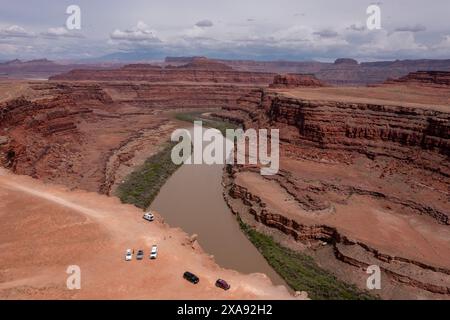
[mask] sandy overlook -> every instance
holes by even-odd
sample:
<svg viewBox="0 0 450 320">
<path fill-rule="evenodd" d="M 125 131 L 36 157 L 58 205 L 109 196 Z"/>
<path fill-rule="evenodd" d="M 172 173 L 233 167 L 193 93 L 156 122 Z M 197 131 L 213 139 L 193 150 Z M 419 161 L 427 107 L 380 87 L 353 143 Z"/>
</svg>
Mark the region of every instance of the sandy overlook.
<svg viewBox="0 0 450 320">
<path fill-rule="evenodd" d="M 27 177 L 13 175 L 2 169 L 0 173 L 0 235 L 3 253 L 0 259 L 0 298 L 5 299 L 59 299 L 63 298 L 90 299 L 286 299 L 293 298 L 284 287 L 273 287 L 264 275 L 243 275 L 233 271 L 222 269 L 180 230 L 170 228 L 162 222 L 159 216 L 155 222 L 150 224 L 142 219 L 142 211 L 132 206 L 122 204 L 116 199 L 82 191 L 71 192 L 62 187 L 45 184 Z M 152 244 L 159 244 L 159 259 L 128 262 L 124 261 L 125 248 L 144 248 L 147 255 Z M 81 266 L 82 275 L 81 290 L 70 291 L 66 287 L 66 268 L 73 264 Z M 185 270 L 194 270 L 202 279 L 196 287 L 181 278 Z M 218 277 L 226 278 L 232 286 L 232 290 L 225 292 L 215 287 L 214 283 Z"/>
<path fill-rule="evenodd" d="M 400 106 L 437 110 L 446 112 L 450 111 L 450 91 L 446 88 L 433 88 L 417 85 L 394 84 L 390 85 L 383 85 L 372 87 L 335 87 L 313 88 L 308 88 L 278 89 L 273 91 L 279 92 L 288 97 L 310 100 L 321 101 L 335 101 L 351 103 L 379 104 L 383 105 Z"/>
</svg>

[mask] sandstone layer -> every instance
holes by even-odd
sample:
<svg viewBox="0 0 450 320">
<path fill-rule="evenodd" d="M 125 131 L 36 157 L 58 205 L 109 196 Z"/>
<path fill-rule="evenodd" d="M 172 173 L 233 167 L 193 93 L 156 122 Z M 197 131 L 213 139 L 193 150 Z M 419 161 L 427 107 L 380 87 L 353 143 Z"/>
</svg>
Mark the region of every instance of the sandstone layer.
<svg viewBox="0 0 450 320">
<path fill-rule="evenodd" d="M 450 72 L 442 71 L 417 71 L 419 72 L 414 72 L 407 75 L 398 79 L 388 80 L 387 83 L 406 83 L 411 84 L 430 85 L 448 87 L 450 87 Z"/>
<path fill-rule="evenodd" d="M 275 76 L 273 81 L 269 87 L 272 88 L 285 88 L 306 87 L 321 87 L 325 85 L 313 75 L 303 74 L 285 74 L 283 75 L 279 75 Z"/>
<path fill-rule="evenodd" d="M 252 87 L 245 86 L 206 84 L 202 85 L 188 84 L 179 84 L 175 86 L 167 84 L 122 83 L 118 82 L 98 84 L 94 83 L 18 82 L 15 96 L 0 104 L 0 130 L 3 142 L 0 146 L 0 158 L 2 165 L 19 174 L 24 174 L 47 181 L 61 183 L 72 188 L 77 188 L 109 194 L 125 176 L 149 156 L 159 150 L 159 146 L 168 140 L 173 129 L 178 125 L 169 114 L 170 110 L 197 108 L 218 108 L 223 106 L 236 104 L 238 97 L 250 91 Z"/>
<path fill-rule="evenodd" d="M 186 124 L 175 121 L 171 113 L 194 108 L 215 108 L 236 103 L 237 97 L 255 88 L 250 86 L 206 84 L 161 84 L 110 82 L 22 82 L 8 83 L 9 93 L 0 104 L 0 156 L 2 163 L 11 173 L 2 170 L 0 174 L 0 216 L 2 228 L 0 241 L 6 252 L 0 260 L 0 297 L 7 299 L 102 299 L 288 299 L 293 297 L 285 287 L 274 287 L 266 275 L 256 274 L 245 276 L 234 271 L 221 269 L 210 256 L 204 253 L 197 242 L 180 230 L 168 228 L 158 214 L 156 222 L 150 225 L 143 220 L 141 211 L 131 206 L 121 205 L 118 199 L 99 195 L 110 195 L 126 176 L 164 145 L 173 130 Z M 145 249 L 147 254 L 152 244 L 158 244 L 160 252 L 156 264 L 148 259 L 126 263 L 123 255 L 126 248 Z M 82 290 L 68 290 L 66 286 L 68 265 L 79 265 L 82 273 Z M 181 278 L 186 269 L 200 275 L 202 283 L 196 287 Z M 214 287 L 215 278 L 222 277 L 231 283 L 233 289 L 227 293 Z M 24 174 L 40 180 L 35 180 L 17 175 Z M 66 187 L 41 182 L 57 183 Z"/>
<path fill-rule="evenodd" d="M 301 87 L 270 88 L 254 85 L 262 79 L 252 73 L 232 70 L 222 64 L 200 59 L 182 66 L 160 67 L 137 64 L 114 70 L 74 71 L 57 80 L 46 82 L 18 82 L 2 85 L 9 90 L 0 96 L 0 161 L 14 173 L 28 175 L 47 182 L 62 184 L 69 188 L 111 194 L 124 177 L 149 156 L 157 151 L 179 124 L 171 118 L 170 112 L 195 108 L 215 108 L 213 115 L 241 124 L 246 128 L 280 128 L 281 146 L 281 161 L 279 174 L 271 177 L 262 177 L 255 173 L 257 168 L 249 166 L 230 167 L 225 177 L 225 197 L 233 211 L 259 230 L 274 235 L 278 241 L 297 250 L 305 250 L 316 257 L 319 263 L 344 279 L 365 288 L 364 269 L 371 264 L 379 265 L 383 271 L 383 298 L 448 298 L 450 267 L 449 201 L 450 173 L 450 95 L 447 88 L 402 82 L 367 88 Z M 335 63 L 340 67 L 353 68 L 356 63 L 346 60 Z M 7 295 L 14 298 L 14 280 L 10 280 Z"/>
<path fill-rule="evenodd" d="M 226 65 L 206 59 L 196 59 L 184 65 L 178 66 L 173 66 L 169 65 L 164 67 L 148 64 L 136 64 L 126 65 L 119 69 L 103 70 L 99 70 L 95 71 L 83 69 L 76 69 L 63 74 L 52 76 L 51 80 L 78 80 L 111 81 L 134 81 L 157 82 L 189 82 L 230 83 L 253 84 L 269 84 L 275 75 L 274 73 L 237 71 Z"/>
<path fill-rule="evenodd" d="M 343 263 L 357 268 L 352 281 L 363 289 L 365 285 L 365 267 L 375 264 L 381 267 L 385 281 L 381 295 L 386 298 L 450 298 L 450 160 L 450 103 L 445 104 L 449 90 L 434 88 L 421 93 L 429 104 L 420 105 L 421 99 L 411 99 L 407 92 L 418 91 L 416 87 L 406 89 L 402 87 L 361 88 L 362 92 L 381 93 L 373 100 L 352 95 L 356 90 L 326 88 L 312 89 L 275 90 L 259 89 L 238 100 L 238 104 L 217 115 L 241 124 L 246 128 L 279 128 L 282 142 L 280 171 L 276 176 L 261 177 L 258 168 L 250 166 L 238 166 L 229 169 L 225 181 L 227 186 L 225 196 L 231 208 L 248 223 L 264 232 L 274 235 L 280 242 L 299 250 L 312 250 L 314 255 L 323 258 L 318 262 L 335 270 Z M 404 100 L 396 100 L 396 89 L 404 93 Z M 330 253 L 327 259 L 320 253 L 326 250 Z M 330 263 L 330 255 L 336 260 Z M 318 101 L 310 97 L 321 97 Z"/>
<path fill-rule="evenodd" d="M 382 83 L 389 78 L 396 78 L 404 76 L 412 72 L 416 72 L 420 70 L 450 71 L 450 60 L 434 60 L 430 59 L 365 62 L 358 63 L 355 59 L 341 58 L 332 63 L 313 61 L 264 61 L 242 60 L 227 60 L 215 59 L 215 61 L 225 64 L 236 70 L 254 72 L 269 72 L 279 74 L 291 73 L 312 74 L 322 81 L 329 84 L 342 86 L 359 85 L 357 86 L 372 84 Z M 195 57 L 167 57 L 165 63 L 180 65 L 188 63 L 195 59 Z"/>
</svg>

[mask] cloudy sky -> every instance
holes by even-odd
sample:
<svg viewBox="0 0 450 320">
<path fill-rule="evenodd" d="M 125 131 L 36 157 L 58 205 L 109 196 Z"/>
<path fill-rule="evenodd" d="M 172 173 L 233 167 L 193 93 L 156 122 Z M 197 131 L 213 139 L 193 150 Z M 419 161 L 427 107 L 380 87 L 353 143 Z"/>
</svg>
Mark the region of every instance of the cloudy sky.
<svg viewBox="0 0 450 320">
<path fill-rule="evenodd" d="M 328 61 L 340 57 L 350 57 L 365 61 L 385 59 L 430 58 L 450 58 L 450 0 L 385 0 L 378 2 L 362 0 L 225 0 L 166 0 L 162 1 L 142 0 L 115 1 L 111 0 L 0 0 L 0 60 L 19 58 L 25 59 L 44 58 L 70 60 L 90 59 L 107 55 L 115 58 L 118 52 L 128 57 L 154 59 L 166 56 L 201 55 L 222 58 L 315 60 Z M 381 30 L 367 30 L 367 6 L 377 3 L 381 9 Z M 67 30 L 66 25 L 68 5 L 78 5 L 81 10 L 81 30 Z"/>
</svg>

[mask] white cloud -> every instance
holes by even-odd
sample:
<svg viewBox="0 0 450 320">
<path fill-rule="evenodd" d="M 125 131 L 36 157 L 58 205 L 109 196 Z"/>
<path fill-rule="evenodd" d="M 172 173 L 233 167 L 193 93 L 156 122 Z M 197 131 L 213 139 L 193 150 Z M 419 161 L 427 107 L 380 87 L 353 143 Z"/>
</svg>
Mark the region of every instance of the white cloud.
<svg viewBox="0 0 450 320">
<path fill-rule="evenodd" d="M 194 27 L 185 30 L 181 32 L 181 37 L 186 38 L 200 38 L 206 35 L 206 30 L 203 28 L 196 25 L 192 26 Z"/>
<path fill-rule="evenodd" d="M 433 49 L 437 49 L 437 50 L 441 49 L 445 49 L 450 50 L 450 35 L 445 35 L 439 43 L 433 46 Z"/>
<path fill-rule="evenodd" d="M 0 50 L 2 53 L 3 54 L 14 54 L 18 52 L 19 50 L 20 49 L 16 46 L 11 44 L 6 44 L 0 43 Z"/>
<path fill-rule="evenodd" d="M 368 55 L 377 56 L 401 54 L 418 54 L 420 55 L 428 49 L 426 46 L 417 42 L 413 32 L 401 31 L 391 33 L 385 30 L 376 31 L 374 38 L 368 43 L 363 44 L 355 49 L 362 55 Z"/>
<path fill-rule="evenodd" d="M 50 28 L 45 32 L 41 33 L 42 36 L 46 38 L 50 38 L 52 39 L 64 37 L 62 38 L 83 38 L 83 36 L 79 33 L 71 31 L 63 27 L 57 27 L 55 28 Z"/>
<path fill-rule="evenodd" d="M 1 29 L 0 30 L 0 38 L 30 38 L 35 36 L 34 33 L 28 32 L 22 27 L 21 27 L 17 25 L 12 25 L 5 28 Z"/>
<path fill-rule="evenodd" d="M 156 35 L 155 31 L 150 29 L 143 21 L 139 21 L 136 26 L 130 29 L 122 30 L 116 29 L 110 34 L 110 38 L 114 40 L 137 41 L 154 41 L 159 42 L 160 40 Z"/>
<path fill-rule="evenodd" d="M 365 6 L 360 5 L 361 0 L 347 0 L 339 3 L 325 0 L 307 1 L 301 4 L 297 1 L 283 0 L 276 2 L 252 0 L 244 1 L 218 2 L 210 6 L 210 0 L 199 0 L 194 3 L 176 0 L 178 10 L 172 10 L 161 2 L 136 4 L 130 7 L 123 2 L 111 3 L 106 0 L 86 2 L 84 12 L 94 12 L 83 19 L 82 30 L 84 37 L 79 33 L 62 28 L 48 28 L 61 25 L 62 20 L 48 13 L 46 0 L 36 5 L 27 6 L 29 11 L 24 13 L 19 1 L 11 1 L 2 6 L 2 11 L 12 26 L 0 24 L 0 43 L 4 44 L 4 55 L 17 49 L 16 54 L 10 54 L 11 59 L 27 51 L 19 49 L 32 44 L 34 57 L 48 56 L 60 58 L 89 54 L 100 56 L 120 51 L 133 52 L 149 52 L 160 57 L 167 55 L 205 55 L 235 58 L 288 59 L 333 59 L 341 57 L 355 57 L 361 60 L 408 58 L 435 58 L 448 57 L 450 45 L 450 31 L 447 14 L 450 8 L 450 0 L 433 0 L 433 7 L 422 0 L 401 0 L 382 3 L 382 31 L 366 30 Z M 108 5 L 108 15 L 95 14 L 96 10 Z M 143 19 L 144 13 L 151 25 L 136 21 Z M 119 16 L 121 24 L 117 26 Z M 68 41 L 72 38 L 80 41 Z M 36 16 L 38 9 L 41 14 Z"/>
</svg>

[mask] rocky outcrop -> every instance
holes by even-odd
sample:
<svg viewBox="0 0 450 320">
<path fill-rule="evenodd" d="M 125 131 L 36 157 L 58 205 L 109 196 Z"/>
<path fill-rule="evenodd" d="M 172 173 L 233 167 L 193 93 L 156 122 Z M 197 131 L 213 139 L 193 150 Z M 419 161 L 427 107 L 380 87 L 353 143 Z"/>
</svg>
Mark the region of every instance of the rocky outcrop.
<svg viewBox="0 0 450 320">
<path fill-rule="evenodd" d="M 27 100 L 19 99 L 7 103 L 5 108 L 0 107 L 3 112 L 3 116 L 0 120 L 0 128 L 7 130 L 11 139 L 5 144 L 0 146 L 0 150 L 2 165 L 11 169 L 15 172 L 37 177 L 39 170 L 38 163 L 47 161 L 45 171 L 51 171 L 63 164 L 68 152 L 64 144 L 79 142 L 78 138 L 79 134 L 74 114 L 68 108 L 60 107 L 54 107 L 44 102 L 31 102 Z"/>
<path fill-rule="evenodd" d="M 305 74 L 285 74 L 283 75 L 279 75 L 275 76 L 273 81 L 269 88 L 286 88 L 307 87 L 321 87 L 325 85 L 313 75 Z"/>
<path fill-rule="evenodd" d="M 384 82 L 389 78 L 396 78 L 404 76 L 411 72 L 415 72 L 419 70 L 450 71 L 450 60 L 433 60 L 429 59 L 417 60 L 402 60 L 388 61 L 366 62 L 358 63 L 356 60 L 347 58 L 339 58 L 334 63 L 311 61 L 264 61 L 242 60 L 214 60 L 232 67 L 234 70 L 254 72 L 270 72 L 278 74 L 292 73 L 313 74 L 320 80 L 327 84 L 347 86 L 352 85 L 360 85 L 379 84 Z M 193 57 L 170 57 L 166 59 L 166 63 L 181 65 L 192 61 Z"/>
<path fill-rule="evenodd" d="M 130 104 L 138 107 L 147 108 L 161 108 L 165 109 L 182 108 L 218 108 L 230 105 L 235 106 L 239 98 L 255 88 L 251 86 L 239 86 L 231 84 L 198 84 L 186 83 L 174 85 L 169 83 L 121 83 L 115 82 L 113 83 L 104 83 L 103 88 L 113 97 L 114 101 L 124 104 Z"/>
<path fill-rule="evenodd" d="M 0 136 L 0 145 L 7 144 L 9 142 L 9 138 L 6 136 Z"/>
<path fill-rule="evenodd" d="M 227 65 L 217 61 L 209 59 L 205 57 L 195 57 L 187 63 L 183 65 L 174 67 L 176 69 L 185 69 L 200 70 L 221 71 L 233 71 L 233 68 Z M 170 66 L 167 67 L 170 68 Z"/>
<path fill-rule="evenodd" d="M 87 119 L 95 119 L 94 109 L 103 108 L 112 103 L 111 97 L 98 86 L 93 84 L 80 85 L 37 83 L 33 83 L 34 95 L 39 98 L 31 100 L 21 97 L 0 104 L 0 130 L 8 133 L 8 141 L 0 146 L 0 156 L 2 165 L 7 167 L 16 173 L 42 178 L 46 180 L 62 182 L 58 179 L 70 179 L 76 176 L 80 179 L 84 173 L 75 173 L 75 164 L 82 156 L 78 153 L 86 137 L 79 126 L 84 124 Z"/>
<path fill-rule="evenodd" d="M 280 94 L 255 89 L 252 93 L 238 100 L 237 106 L 229 106 L 222 115 L 240 123 L 247 127 L 271 127 L 280 129 L 280 137 L 283 141 L 295 145 L 310 145 L 320 149 L 343 150 L 350 152 L 358 152 L 366 155 L 371 158 L 382 156 L 389 157 L 414 163 L 423 168 L 450 178 L 450 166 L 448 159 L 450 152 L 450 113 L 423 108 L 330 101 L 313 101 L 287 97 Z"/>
<path fill-rule="evenodd" d="M 439 107 L 421 106 L 386 105 L 375 102 L 358 103 L 327 100 L 309 100 L 302 98 L 293 98 L 288 89 L 286 95 L 271 89 L 256 89 L 237 100 L 237 106 L 228 106 L 219 116 L 239 123 L 246 128 L 272 128 L 280 130 L 281 146 L 281 161 L 279 174 L 258 179 L 251 175 L 260 170 L 256 166 L 230 166 L 224 179 L 226 187 L 224 197 L 234 213 L 245 217 L 245 222 L 271 235 L 275 233 L 282 243 L 299 243 L 313 250 L 331 245 L 336 263 L 344 262 L 359 269 L 377 264 L 389 279 L 414 289 L 404 289 L 412 292 L 423 290 L 440 295 L 450 295 L 450 266 L 447 259 L 433 260 L 432 255 L 426 257 L 408 249 L 410 243 L 397 243 L 390 247 L 373 240 L 371 232 L 377 230 L 384 234 L 408 234 L 410 227 L 417 228 L 416 222 L 424 229 L 439 229 L 443 234 L 434 238 L 417 230 L 418 238 L 426 242 L 442 244 L 442 239 L 447 239 L 446 229 L 450 223 L 448 200 L 450 169 L 450 113 Z M 371 205 L 376 205 L 374 216 L 382 213 L 383 217 L 374 218 L 377 224 L 366 233 L 353 233 L 349 220 L 363 227 L 366 214 L 372 214 L 360 204 L 366 201 Z M 384 219 L 408 219 L 405 229 L 395 229 L 388 231 L 389 227 L 383 228 Z M 422 250 L 429 254 L 430 248 Z"/>
<path fill-rule="evenodd" d="M 207 59 L 196 59 L 185 65 L 160 67 L 146 64 L 139 64 L 127 65 L 119 69 L 105 70 L 97 70 L 95 71 L 83 69 L 72 70 L 70 72 L 50 77 L 50 80 L 74 80 L 78 81 L 82 80 L 109 81 L 134 81 L 157 82 L 187 82 L 222 83 L 257 84 L 268 85 L 276 74 L 265 72 L 249 72 L 237 71 L 228 66 L 215 61 L 211 61 Z"/>
<path fill-rule="evenodd" d="M 337 102 L 318 102 L 287 98 L 280 96 L 269 96 L 264 103 L 269 103 L 265 111 L 270 121 L 295 126 L 298 130 L 298 139 L 310 141 L 324 148 L 348 148 L 368 152 L 380 142 L 386 145 L 390 143 L 394 144 L 393 148 L 405 146 L 440 152 L 445 155 L 449 155 L 450 149 L 450 113 L 421 109 L 370 104 L 360 104 Z M 294 141 L 296 137 L 286 138 Z"/>
<path fill-rule="evenodd" d="M 98 83 L 88 82 L 30 82 L 30 98 L 21 97 L 0 104 L 0 135 L 7 137 L 0 145 L 0 163 L 16 173 L 28 175 L 52 182 L 62 183 L 70 187 L 84 189 L 109 194 L 131 166 L 135 165 L 134 157 L 142 150 L 151 154 L 158 145 L 169 138 L 173 123 L 168 126 L 168 117 L 161 115 L 167 109 L 198 108 L 218 108 L 237 104 L 238 98 L 250 92 L 256 87 L 246 85 L 179 83 L 175 85 L 168 83 L 158 83 L 122 82 L 115 81 Z"/>
<path fill-rule="evenodd" d="M 337 65 L 343 64 L 352 65 L 358 65 L 358 61 L 353 59 L 347 58 L 339 58 L 335 60 L 334 64 Z"/>
<path fill-rule="evenodd" d="M 424 85 L 439 86 L 443 86 L 445 87 L 450 86 L 450 72 L 442 71 L 417 71 L 419 72 L 414 72 L 407 75 L 398 79 L 389 79 L 386 83 L 393 83 L 414 84 Z"/>
<path fill-rule="evenodd" d="M 234 183 L 234 175 L 238 171 L 230 169 L 224 179 L 225 183 L 224 199 L 236 216 L 249 215 L 257 222 L 267 227 L 276 229 L 295 241 L 305 243 L 312 248 L 326 244 L 332 246 L 335 258 L 340 261 L 359 268 L 365 268 L 371 265 L 378 265 L 385 274 L 395 281 L 412 287 L 428 291 L 432 293 L 446 295 L 450 294 L 450 269 L 427 264 L 416 260 L 381 252 L 377 249 L 363 242 L 351 239 L 336 228 L 321 224 L 305 224 L 293 219 L 288 218 L 279 212 L 274 212 L 257 196 L 253 194 L 246 188 Z M 242 204 L 246 209 L 238 208 L 236 201 Z"/>
</svg>

